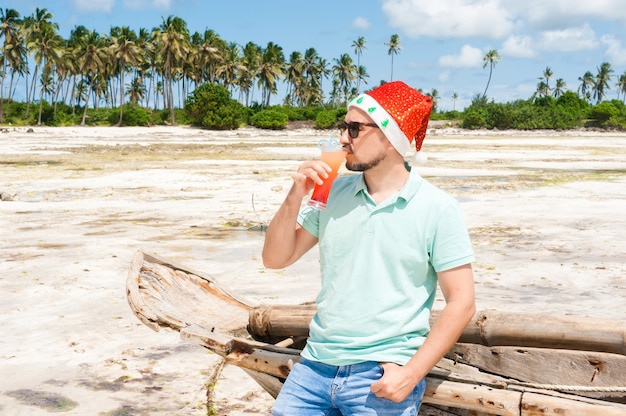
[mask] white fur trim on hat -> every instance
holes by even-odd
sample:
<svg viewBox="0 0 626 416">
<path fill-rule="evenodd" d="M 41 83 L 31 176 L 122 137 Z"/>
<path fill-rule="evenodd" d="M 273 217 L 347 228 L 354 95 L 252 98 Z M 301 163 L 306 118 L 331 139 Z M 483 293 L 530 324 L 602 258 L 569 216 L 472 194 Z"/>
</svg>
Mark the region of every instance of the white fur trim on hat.
<svg viewBox="0 0 626 416">
<path fill-rule="evenodd" d="M 394 118 L 373 98 L 366 94 L 361 94 L 348 104 L 348 108 L 353 107 L 357 107 L 366 113 L 379 127 L 397 151 L 404 157 L 411 147 L 411 143 L 404 133 L 400 128 Z"/>
<path fill-rule="evenodd" d="M 418 166 L 422 166 L 426 164 L 428 159 L 428 158 L 427 154 L 423 151 L 417 151 L 413 156 L 412 160 L 414 165 Z"/>
</svg>

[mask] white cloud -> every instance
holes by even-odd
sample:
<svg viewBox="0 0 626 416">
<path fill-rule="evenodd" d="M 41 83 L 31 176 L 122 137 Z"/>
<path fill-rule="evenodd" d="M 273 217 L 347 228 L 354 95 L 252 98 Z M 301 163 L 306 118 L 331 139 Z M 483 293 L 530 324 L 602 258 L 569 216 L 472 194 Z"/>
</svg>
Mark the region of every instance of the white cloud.
<svg viewBox="0 0 626 416">
<path fill-rule="evenodd" d="M 73 5 L 81 11 L 88 12 L 101 12 L 110 13 L 114 6 L 116 0 L 73 0 Z"/>
<path fill-rule="evenodd" d="M 152 8 L 164 10 L 169 10 L 171 5 L 171 0 L 123 0 L 124 5 L 129 8 L 139 10 Z"/>
<path fill-rule="evenodd" d="M 471 68 L 480 67 L 482 64 L 484 55 L 481 50 L 470 45 L 464 45 L 461 49 L 460 53 L 455 55 L 445 55 L 440 57 L 438 61 L 439 66 L 446 68 Z"/>
<path fill-rule="evenodd" d="M 158 9 L 169 10 L 171 5 L 171 0 L 152 0 L 152 6 Z"/>
<path fill-rule="evenodd" d="M 533 39 L 529 36 L 511 36 L 503 43 L 501 51 L 501 55 L 516 58 L 532 58 L 537 55 L 533 49 Z"/>
<path fill-rule="evenodd" d="M 497 39 L 502 38 L 510 34 L 516 25 L 512 15 L 507 8 L 502 5 L 500 0 L 484 0 L 479 2 L 474 0 L 441 0 L 434 2 L 430 0 L 382 0 L 382 9 L 386 16 L 390 26 L 399 30 L 410 37 L 427 36 L 441 38 L 484 38 Z"/>
<path fill-rule="evenodd" d="M 573 52 L 585 50 L 594 50 L 598 45 L 594 31 L 587 23 L 579 27 L 574 27 L 561 30 L 546 31 L 540 34 L 540 38 L 538 43 L 543 50 L 552 51 L 569 52 Z"/>
<path fill-rule="evenodd" d="M 361 17 L 356 17 L 353 22 L 353 26 L 358 29 L 366 30 L 370 28 L 371 25 L 369 21 L 365 18 Z"/>
<path fill-rule="evenodd" d="M 615 37 L 611 35 L 605 35 L 600 38 L 601 43 L 607 47 L 606 54 L 609 58 L 610 63 L 613 65 L 626 65 L 626 48 L 623 47 L 620 40 Z"/>
<path fill-rule="evenodd" d="M 626 23 L 626 10 L 623 0 L 596 0 L 592 1 L 584 0 L 528 0 L 525 2 L 519 2 L 520 13 L 526 16 L 530 24 L 536 27 L 547 29 L 555 29 L 578 25 L 585 21 L 595 18 L 602 20 L 619 21 Z"/>
</svg>

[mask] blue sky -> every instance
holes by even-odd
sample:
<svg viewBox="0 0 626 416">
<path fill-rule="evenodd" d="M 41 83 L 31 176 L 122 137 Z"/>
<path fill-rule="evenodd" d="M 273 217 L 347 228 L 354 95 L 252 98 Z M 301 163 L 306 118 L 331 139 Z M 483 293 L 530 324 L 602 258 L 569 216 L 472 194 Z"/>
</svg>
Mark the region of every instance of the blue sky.
<svg viewBox="0 0 626 416">
<path fill-rule="evenodd" d="M 60 33 L 64 38 L 79 24 L 106 34 L 112 26 L 128 26 L 136 31 L 140 28 L 151 29 L 160 25 L 163 18 L 172 15 L 185 20 L 191 33 L 212 29 L 225 41 L 243 44 L 251 41 L 263 47 L 272 42 L 282 47 L 286 58 L 294 51 L 303 52 L 312 47 L 331 64 L 343 53 L 350 53 L 356 61 L 352 44 L 361 35 L 367 41 L 360 63 L 368 69 L 368 88 L 391 79 L 391 61 L 386 44 L 394 33 L 399 35 L 401 50 L 394 58 L 393 79 L 403 81 L 426 92 L 438 89 L 441 110 L 462 109 L 478 94 L 483 94 L 490 70 L 483 68 L 483 57 L 492 48 L 502 56 L 494 69 L 487 96 L 501 102 L 530 98 L 547 66 L 553 71 L 552 86 L 557 78 L 563 78 L 568 89 L 576 91 L 581 83 L 577 80 L 588 70 L 595 75 L 602 62 L 610 62 L 614 71 L 607 99 L 617 98 L 617 77 L 626 71 L 626 8 L 622 0 L 441 0 L 319 0 L 315 1 L 287 0 L 260 1 L 253 0 L 4 0 L 2 7 L 16 9 L 23 17 L 33 13 L 36 7 L 49 9 L 60 28 Z M 459 94 L 455 103 L 452 99 L 452 93 Z"/>
</svg>

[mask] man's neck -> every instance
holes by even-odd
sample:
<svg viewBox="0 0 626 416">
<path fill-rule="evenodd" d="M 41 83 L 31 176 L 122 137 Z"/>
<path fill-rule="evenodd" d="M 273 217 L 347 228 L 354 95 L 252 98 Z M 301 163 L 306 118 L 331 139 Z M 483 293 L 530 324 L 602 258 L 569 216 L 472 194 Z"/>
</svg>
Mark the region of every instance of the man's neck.
<svg viewBox="0 0 626 416">
<path fill-rule="evenodd" d="M 396 164 L 386 166 L 382 164 L 363 173 L 368 192 L 377 204 L 383 201 L 401 190 L 409 177 L 409 173 L 404 164 Z"/>
</svg>

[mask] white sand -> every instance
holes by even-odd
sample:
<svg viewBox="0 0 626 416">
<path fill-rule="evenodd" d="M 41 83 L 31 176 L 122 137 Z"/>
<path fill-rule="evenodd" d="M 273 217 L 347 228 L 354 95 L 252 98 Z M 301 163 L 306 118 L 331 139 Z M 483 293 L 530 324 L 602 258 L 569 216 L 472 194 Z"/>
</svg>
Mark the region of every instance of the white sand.
<svg viewBox="0 0 626 416">
<path fill-rule="evenodd" d="M 229 288 L 255 302 L 296 303 L 313 300 L 318 289 L 316 252 L 311 253 L 291 268 L 281 271 L 264 270 L 260 258 L 263 235 L 245 230 L 245 225 L 267 223 L 283 199 L 298 161 L 316 156 L 315 142 L 328 133 L 304 130 L 270 133 L 251 129 L 228 132 L 211 132 L 182 127 L 126 128 L 70 128 L 11 129 L 0 136 L 0 194 L 8 201 L 0 201 L 0 415 L 45 415 L 64 398 L 75 402 L 65 405 L 67 415 L 126 414 L 175 415 L 206 415 L 204 386 L 219 360 L 199 347 L 182 343 L 173 331 L 152 332 L 135 318 L 125 300 L 125 279 L 132 254 L 140 248 L 208 273 Z M 431 130 L 424 146 L 430 161 L 419 169 L 423 175 L 459 198 L 475 243 L 477 300 L 479 309 L 583 315 L 626 321 L 626 134 L 583 132 L 466 132 L 451 129 Z M 238 368 L 226 367 L 215 388 L 216 409 L 223 415 L 268 414 L 272 399 Z M 127 157 L 126 145 L 172 144 L 233 145 L 232 153 L 218 160 L 182 154 L 168 159 Z M 264 161 L 237 160 L 231 155 L 249 152 L 285 159 Z M 99 145 L 121 150 L 115 157 L 97 152 Z M 71 147 L 82 147 L 81 156 L 71 155 Z M 255 145 L 254 149 L 237 148 L 242 144 Z M 239 222 L 241 227 L 224 226 Z"/>
</svg>

